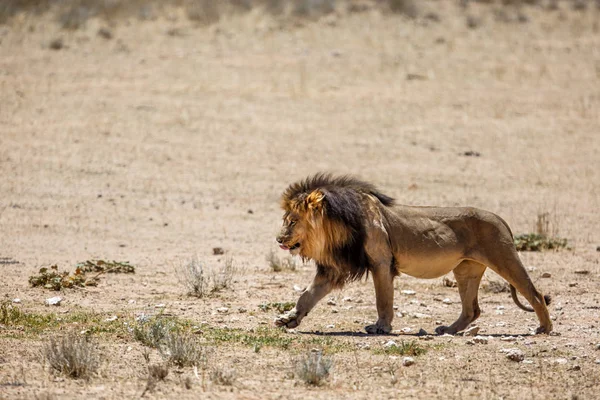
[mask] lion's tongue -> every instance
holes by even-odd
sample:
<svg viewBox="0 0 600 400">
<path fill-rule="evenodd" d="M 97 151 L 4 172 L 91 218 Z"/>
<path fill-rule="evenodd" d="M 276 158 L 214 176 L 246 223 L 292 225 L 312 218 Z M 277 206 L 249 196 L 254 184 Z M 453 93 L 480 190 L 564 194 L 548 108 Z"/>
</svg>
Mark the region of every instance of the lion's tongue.
<svg viewBox="0 0 600 400">
<path fill-rule="evenodd" d="M 280 248 L 284 250 L 289 250 L 289 248 L 288 247 L 284 245 L 280 245 Z"/>
</svg>

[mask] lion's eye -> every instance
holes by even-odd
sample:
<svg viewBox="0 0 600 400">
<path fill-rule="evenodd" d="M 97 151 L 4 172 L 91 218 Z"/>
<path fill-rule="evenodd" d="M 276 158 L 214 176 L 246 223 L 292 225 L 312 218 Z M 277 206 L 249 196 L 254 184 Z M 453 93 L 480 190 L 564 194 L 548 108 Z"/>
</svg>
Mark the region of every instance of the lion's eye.
<svg viewBox="0 0 600 400">
<path fill-rule="evenodd" d="M 292 226 L 294 226 L 296 223 L 297 222 L 293 220 L 291 221 L 290 221 L 289 225 Z"/>
</svg>

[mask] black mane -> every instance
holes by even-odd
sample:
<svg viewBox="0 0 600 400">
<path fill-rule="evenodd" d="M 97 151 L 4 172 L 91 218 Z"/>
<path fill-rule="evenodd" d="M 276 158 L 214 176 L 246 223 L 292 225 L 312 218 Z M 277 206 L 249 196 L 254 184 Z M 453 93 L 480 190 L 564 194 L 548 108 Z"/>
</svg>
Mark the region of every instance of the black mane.
<svg viewBox="0 0 600 400">
<path fill-rule="evenodd" d="M 331 276 L 336 285 L 341 286 L 346 282 L 361 279 L 371 268 L 371 264 L 365 250 L 366 230 L 364 223 L 365 219 L 363 194 L 369 194 L 375 197 L 385 206 L 390 206 L 394 204 L 394 199 L 381 193 L 371 184 L 349 176 L 334 177 L 330 174 L 320 173 L 288 186 L 290 187 L 282 195 L 284 202 L 294 199 L 301 200 L 317 189 L 323 193 L 325 197 L 324 207 L 327 217 L 343 223 L 350 232 L 350 240 L 332 249 L 332 257 L 337 266 L 317 265 L 320 272 Z"/>
</svg>

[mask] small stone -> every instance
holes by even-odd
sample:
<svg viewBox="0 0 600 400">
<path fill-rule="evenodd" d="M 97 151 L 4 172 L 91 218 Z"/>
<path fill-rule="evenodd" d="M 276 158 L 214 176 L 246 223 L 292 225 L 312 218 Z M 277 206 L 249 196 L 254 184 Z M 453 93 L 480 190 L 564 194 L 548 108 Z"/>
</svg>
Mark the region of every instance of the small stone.
<svg viewBox="0 0 600 400">
<path fill-rule="evenodd" d="M 225 307 L 220 307 L 221 308 L 217 308 L 216 312 L 217 310 L 218 313 L 225 314 L 229 312 L 229 308 Z"/>
<path fill-rule="evenodd" d="M 417 293 L 413 290 L 402 290 L 401 293 L 405 295 L 414 295 Z"/>
<path fill-rule="evenodd" d="M 549 278 L 553 275 L 549 274 L 551 273 L 545 272 L 540 276 L 543 278 Z"/>
<path fill-rule="evenodd" d="M 409 327 L 404 327 L 406 328 L 402 328 L 400 331 L 403 333 L 409 333 L 413 330 Z"/>
<path fill-rule="evenodd" d="M 225 252 L 223 248 L 219 247 L 215 247 L 211 250 L 213 250 L 213 255 L 223 255 Z"/>
<path fill-rule="evenodd" d="M 495 308 L 498 310 L 504 310 L 505 308 L 505 306 L 501 305 L 500 305 Z"/>
<path fill-rule="evenodd" d="M 60 306 L 61 302 L 62 302 L 62 298 L 58 296 L 54 297 L 46 299 L 45 304 L 48 306 Z"/>
<path fill-rule="evenodd" d="M 575 270 L 574 273 L 576 274 L 583 275 L 587 275 L 591 272 L 588 270 Z"/>
<path fill-rule="evenodd" d="M 410 357 L 404 357 L 402 363 L 403 366 L 410 366 L 415 364 L 415 362 L 414 358 Z"/>
<path fill-rule="evenodd" d="M 523 361 L 525 357 L 524 353 L 520 350 L 515 348 L 511 348 L 507 349 L 502 349 L 501 352 L 506 354 L 507 358 L 512 361 L 519 362 Z"/>
<path fill-rule="evenodd" d="M 480 335 L 476 336 L 472 339 L 474 343 L 483 344 L 488 344 L 488 338 L 483 336 L 478 336 Z"/>
<path fill-rule="evenodd" d="M 452 300 L 448 298 L 446 298 L 441 301 L 445 304 L 452 304 Z"/>
<path fill-rule="evenodd" d="M 567 285 L 570 287 L 577 287 L 578 285 L 578 283 L 576 282 L 572 282 Z"/>
<path fill-rule="evenodd" d="M 338 313 L 338 310 L 334 308 L 332 308 L 331 311 L 331 313 Z"/>
<path fill-rule="evenodd" d="M 448 277 L 444 277 L 443 280 L 443 285 L 447 287 L 457 287 L 457 282 L 454 280 Z"/>
<path fill-rule="evenodd" d="M 244 307 L 239 307 L 238 310 L 239 313 L 246 313 L 247 311 L 248 310 Z"/>
<path fill-rule="evenodd" d="M 11 301 L 16 304 L 20 304 L 22 302 L 20 298 L 16 298 Z"/>
<path fill-rule="evenodd" d="M 597 350 L 600 350 L 600 343 L 597 343 L 595 346 L 596 351 Z"/>
<path fill-rule="evenodd" d="M 476 326 L 474 326 L 465 330 L 463 336 L 476 336 L 480 329 L 480 327 Z"/>
<path fill-rule="evenodd" d="M 426 314 L 422 313 L 413 313 L 410 315 L 414 318 L 421 319 L 427 319 L 432 318 L 431 315 Z"/>
<path fill-rule="evenodd" d="M 132 346 L 128 346 L 126 349 L 127 352 L 129 352 L 134 348 Z"/>
<path fill-rule="evenodd" d="M 417 336 L 425 336 L 430 335 L 422 328 L 421 328 L 416 335 Z"/>
<path fill-rule="evenodd" d="M 600 364 L 600 359 L 596 359 L 595 362 L 596 364 Z"/>
<path fill-rule="evenodd" d="M 55 38 L 57 39 L 53 39 L 49 44 L 50 49 L 55 50 L 59 50 L 63 48 L 64 47 L 64 43 L 62 38 Z"/>
<path fill-rule="evenodd" d="M 303 288 L 298 285 L 294 285 L 293 288 L 293 290 L 299 292 L 303 292 L 304 290 L 304 288 Z"/>
<path fill-rule="evenodd" d="M 162 303 L 158 304 L 157 305 L 156 303 L 155 308 L 165 308 L 166 306 L 166 304 Z"/>
<path fill-rule="evenodd" d="M 128 304 L 135 304 L 136 302 L 137 301 L 132 299 L 128 301 Z"/>
<path fill-rule="evenodd" d="M 119 318 L 116 315 L 114 316 L 112 316 L 105 319 L 105 322 L 110 322 L 115 321 Z"/>
<path fill-rule="evenodd" d="M 467 341 L 464 343 L 467 345 L 475 345 L 474 339 L 473 341 L 472 339 Z"/>
<path fill-rule="evenodd" d="M 336 304 L 335 300 L 331 299 L 330 298 L 327 302 L 327 305 L 335 306 Z"/>
<path fill-rule="evenodd" d="M 352 302 L 353 300 L 353 298 L 351 297 L 344 297 L 342 301 L 345 302 Z"/>
<path fill-rule="evenodd" d="M 565 358 L 558 358 L 554 360 L 553 359 L 553 363 L 559 365 L 563 365 L 568 363 L 568 360 Z"/>
<path fill-rule="evenodd" d="M 396 313 L 396 316 L 400 317 L 400 318 L 405 316 L 406 314 L 406 312 L 400 311 Z"/>
<path fill-rule="evenodd" d="M 391 340 L 390 340 L 384 344 L 383 347 L 386 348 L 397 347 L 397 343 L 395 341 Z"/>
<path fill-rule="evenodd" d="M 537 270 L 537 267 L 533 266 L 528 266 L 530 267 L 527 267 L 528 272 L 533 272 Z"/>
<path fill-rule="evenodd" d="M 103 27 L 98 30 L 98 35 L 107 40 L 113 39 L 112 38 L 113 36 L 111 31 L 108 29 L 104 27 Z"/>
<path fill-rule="evenodd" d="M 328 325 L 326 327 L 327 329 L 331 329 L 335 328 L 335 325 L 333 324 Z"/>
<path fill-rule="evenodd" d="M 357 343 L 357 347 L 360 349 L 364 349 L 366 350 L 370 349 L 370 344 L 366 343 Z"/>
<path fill-rule="evenodd" d="M 497 327 L 502 327 L 506 326 L 506 323 L 504 322 L 499 322 L 494 325 Z"/>
<path fill-rule="evenodd" d="M 569 369 L 569 370 L 574 371 L 579 371 L 581 370 L 581 366 L 579 365 L 574 365 L 574 366 Z"/>
<path fill-rule="evenodd" d="M 513 336 L 504 336 L 500 338 L 501 341 L 508 342 L 512 342 L 516 341 L 517 338 Z"/>
</svg>

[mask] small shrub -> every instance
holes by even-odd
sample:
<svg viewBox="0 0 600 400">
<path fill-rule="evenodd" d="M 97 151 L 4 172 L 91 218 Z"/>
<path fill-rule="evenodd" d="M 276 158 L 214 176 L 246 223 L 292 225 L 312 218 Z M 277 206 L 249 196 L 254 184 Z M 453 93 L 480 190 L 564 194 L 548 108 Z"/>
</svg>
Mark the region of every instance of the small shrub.
<svg viewBox="0 0 600 400">
<path fill-rule="evenodd" d="M 177 327 L 174 321 L 160 316 L 156 316 L 148 319 L 140 319 L 133 329 L 134 339 L 146 346 L 153 348 L 159 348 L 171 332 L 175 331 Z"/>
<path fill-rule="evenodd" d="M 214 383 L 225 386 L 231 386 L 234 384 L 236 377 L 236 372 L 233 368 L 216 367 L 212 369 L 210 374 L 210 378 Z"/>
<path fill-rule="evenodd" d="M 526 234 L 519 234 L 514 237 L 514 241 L 517 251 L 539 251 L 556 249 L 567 248 L 567 239 L 554 237 L 549 237 L 534 233 L 530 233 Z"/>
<path fill-rule="evenodd" d="M 43 354 L 46 360 L 52 368 L 59 373 L 75 379 L 87 379 L 97 372 L 100 365 L 100 358 L 95 347 L 89 340 L 88 336 L 79 336 L 72 333 L 62 337 L 52 337 L 45 345 L 43 349 Z"/>
<path fill-rule="evenodd" d="M 29 282 L 33 287 L 42 286 L 45 288 L 58 291 L 63 288 L 71 288 L 77 286 L 81 287 L 86 286 L 86 280 L 85 273 L 77 268 L 74 274 L 70 274 L 68 271 L 58 272 L 58 265 L 53 265 L 48 268 L 44 267 L 39 269 L 39 275 L 34 275 L 29 277 Z"/>
<path fill-rule="evenodd" d="M 494 293 L 498 293 L 509 292 L 509 286 L 507 282 L 499 280 L 488 280 L 488 282 L 481 286 L 487 292 Z"/>
<path fill-rule="evenodd" d="M 200 344 L 194 337 L 177 332 L 169 332 L 165 338 L 162 345 L 158 348 L 163 356 L 171 363 L 179 367 L 194 366 L 204 366 L 206 363 L 206 354 L 203 348 Z"/>
<path fill-rule="evenodd" d="M 77 264 L 76 268 L 85 273 L 89 272 L 110 273 L 124 273 L 126 274 L 135 273 L 135 267 L 128 262 L 106 261 L 107 260 L 88 260 Z"/>
<path fill-rule="evenodd" d="M 329 377 L 331 369 L 333 365 L 333 359 L 323 356 L 322 350 L 310 350 L 308 353 L 296 360 L 295 370 L 297 378 L 310 385 L 319 386 Z"/>
</svg>

